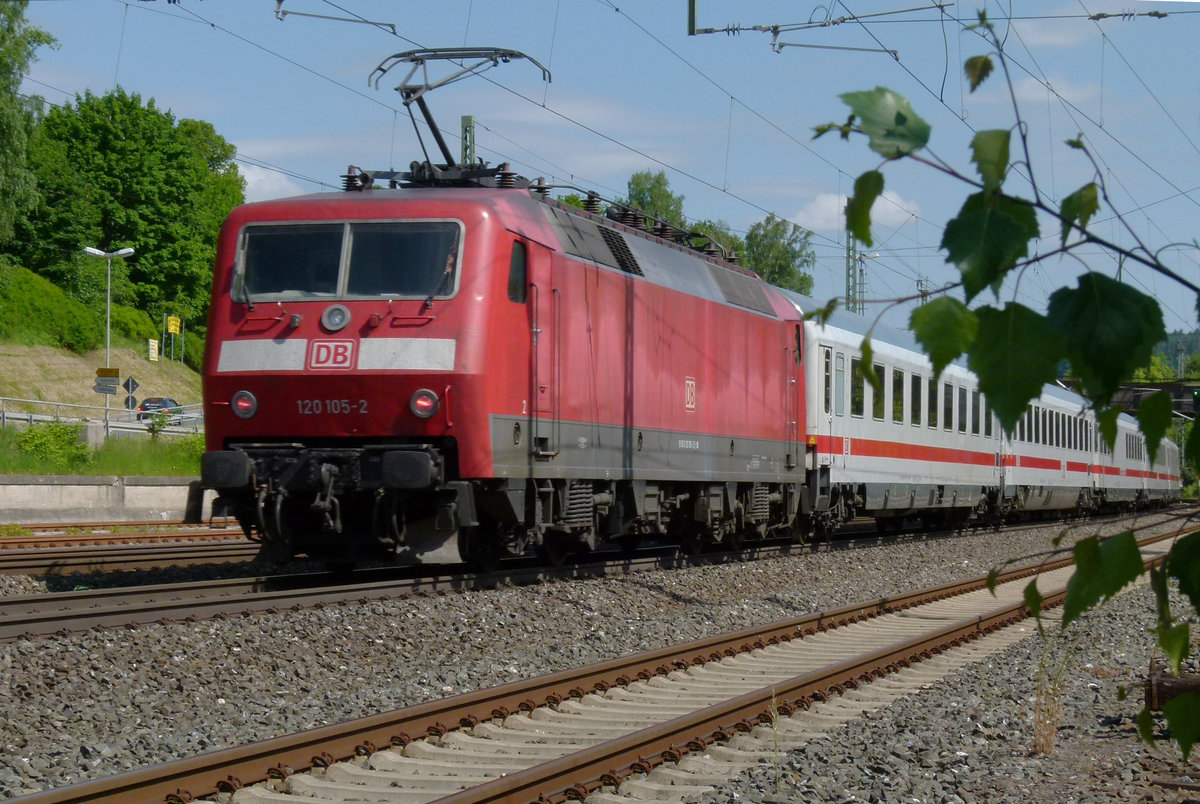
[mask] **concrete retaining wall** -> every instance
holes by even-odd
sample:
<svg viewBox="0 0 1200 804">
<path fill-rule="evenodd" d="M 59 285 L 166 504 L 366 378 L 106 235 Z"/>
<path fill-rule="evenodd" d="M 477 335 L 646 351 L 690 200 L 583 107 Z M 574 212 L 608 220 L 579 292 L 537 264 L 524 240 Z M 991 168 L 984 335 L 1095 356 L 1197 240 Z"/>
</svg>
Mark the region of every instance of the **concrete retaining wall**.
<svg viewBox="0 0 1200 804">
<path fill-rule="evenodd" d="M 203 522 L 210 517 L 213 492 L 200 489 L 198 478 L 46 476 L 12 476 L 0 476 L 0 523 L 13 524 L 52 522 L 140 521 Z"/>
</svg>

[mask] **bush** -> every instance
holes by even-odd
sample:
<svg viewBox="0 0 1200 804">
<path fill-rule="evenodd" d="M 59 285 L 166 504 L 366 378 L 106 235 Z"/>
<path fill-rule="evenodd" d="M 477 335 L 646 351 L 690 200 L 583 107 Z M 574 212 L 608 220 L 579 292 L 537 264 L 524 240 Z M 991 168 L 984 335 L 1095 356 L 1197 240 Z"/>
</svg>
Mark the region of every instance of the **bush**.
<svg viewBox="0 0 1200 804">
<path fill-rule="evenodd" d="M 118 305 L 113 305 L 111 312 L 111 325 L 113 333 L 120 334 L 143 344 L 148 340 L 159 338 L 160 334 L 146 312 L 142 310 Z"/>
<path fill-rule="evenodd" d="M 0 337 L 23 344 L 62 347 L 81 354 L 100 346 L 104 340 L 103 309 L 99 315 L 66 295 L 58 286 L 24 268 L 16 267 L 6 272 L 7 287 L 0 290 Z"/>
<path fill-rule="evenodd" d="M 86 444 L 79 442 L 79 437 L 84 425 L 59 422 L 49 422 L 31 427 L 17 437 L 17 446 L 19 450 L 39 460 L 44 461 L 57 470 L 71 471 L 79 468 L 88 463 L 91 453 Z"/>
</svg>

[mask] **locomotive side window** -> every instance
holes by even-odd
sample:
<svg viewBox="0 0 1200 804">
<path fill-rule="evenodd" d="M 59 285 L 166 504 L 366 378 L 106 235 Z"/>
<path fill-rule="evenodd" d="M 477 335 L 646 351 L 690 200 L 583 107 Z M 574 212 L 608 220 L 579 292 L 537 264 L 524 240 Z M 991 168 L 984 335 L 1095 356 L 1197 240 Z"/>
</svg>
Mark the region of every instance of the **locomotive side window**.
<svg viewBox="0 0 1200 804">
<path fill-rule="evenodd" d="M 897 369 L 893 369 L 892 374 L 892 418 L 895 423 L 904 423 L 905 379 L 905 373 L 901 370 Z"/>
<path fill-rule="evenodd" d="M 255 225 L 244 228 L 237 284 L 245 290 L 246 301 L 264 301 L 282 298 L 333 297 L 388 297 L 431 298 L 452 296 L 455 292 L 462 224 L 455 221 L 419 220 L 353 223 L 349 222 Z"/>
<path fill-rule="evenodd" d="M 914 426 L 920 426 L 922 414 L 922 394 L 923 380 L 919 375 L 913 374 L 910 377 L 910 424 Z"/>
<path fill-rule="evenodd" d="M 510 262 L 508 281 L 508 297 L 510 301 L 521 304 L 525 304 L 527 297 L 527 250 L 525 244 L 520 241 L 514 241 Z"/>
<path fill-rule="evenodd" d="M 885 417 L 885 405 L 886 391 L 885 387 L 886 377 L 886 372 L 885 367 L 881 364 L 875 363 L 873 369 L 880 386 L 877 393 L 872 387 L 873 397 L 872 403 L 873 409 L 873 417 L 877 420 L 883 420 Z"/>
<path fill-rule="evenodd" d="M 850 382 L 851 402 L 851 415 L 860 417 L 864 415 L 865 401 L 866 378 L 861 359 L 857 358 L 851 358 Z"/>
</svg>

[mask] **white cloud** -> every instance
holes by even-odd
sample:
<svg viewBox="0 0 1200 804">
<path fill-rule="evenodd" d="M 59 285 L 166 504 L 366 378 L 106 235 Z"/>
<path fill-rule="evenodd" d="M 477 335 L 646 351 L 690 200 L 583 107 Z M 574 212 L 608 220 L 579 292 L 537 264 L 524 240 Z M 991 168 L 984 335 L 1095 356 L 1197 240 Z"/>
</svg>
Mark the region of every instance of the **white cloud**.
<svg viewBox="0 0 1200 804">
<path fill-rule="evenodd" d="M 284 174 L 257 166 L 244 164 L 239 164 L 238 168 L 246 182 L 246 201 L 252 202 L 302 194 L 306 191 L 298 184 Z"/>
<path fill-rule="evenodd" d="M 836 233 L 845 227 L 844 210 L 847 196 L 829 193 L 820 193 L 791 217 L 792 222 L 814 232 L 827 233 Z M 871 216 L 873 226 L 880 226 L 890 229 L 897 229 L 919 216 L 921 212 L 917 202 L 904 199 L 893 191 L 885 191 L 872 207 Z"/>
</svg>

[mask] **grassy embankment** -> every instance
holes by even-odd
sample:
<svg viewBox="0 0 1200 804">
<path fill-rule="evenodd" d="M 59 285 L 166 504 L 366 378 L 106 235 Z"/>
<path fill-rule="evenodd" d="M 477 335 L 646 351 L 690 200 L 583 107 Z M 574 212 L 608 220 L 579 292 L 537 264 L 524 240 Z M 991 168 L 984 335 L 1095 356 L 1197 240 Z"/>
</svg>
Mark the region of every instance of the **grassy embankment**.
<svg viewBox="0 0 1200 804">
<path fill-rule="evenodd" d="M 111 439 L 97 452 L 70 450 L 55 437 L 22 438 L 23 428 L 0 428 L 0 474 L 171 475 L 197 476 L 203 447 L 200 436 L 171 436 Z M 62 417 L 104 419 L 104 396 L 92 390 L 96 369 L 105 365 L 103 347 L 82 355 L 52 347 L 0 342 L 0 394 L 6 411 L 26 411 L 53 416 L 54 406 L 43 403 L 61 403 L 90 406 L 85 409 L 62 408 Z M 182 363 L 167 360 L 149 361 L 145 349 L 114 337 L 111 365 L 120 369 L 121 382 L 132 375 L 139 385 L 134 395 L 140 400 L 148 396 L 169 396 L 186 406 L 201 402 L 200 376 Z M 110 398 L 110 417 L 126 415 L 123 390 Z M 36 400 L 37 404 L 11 401 L 15 399 Z"/>
</svg>

